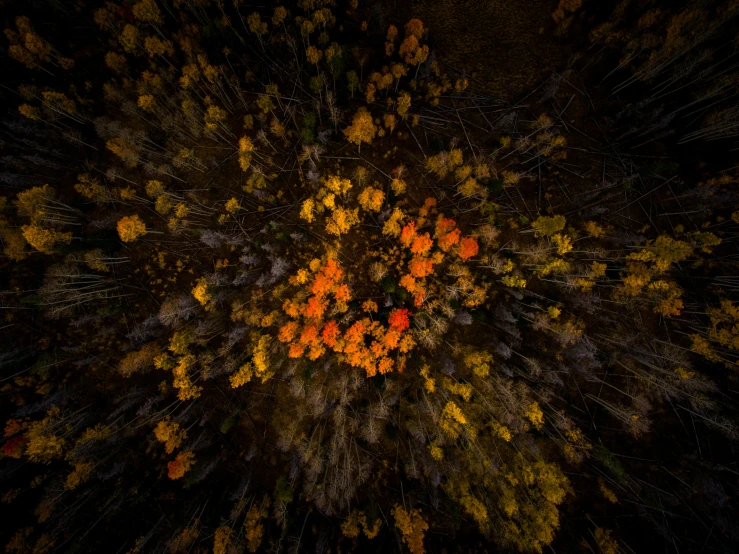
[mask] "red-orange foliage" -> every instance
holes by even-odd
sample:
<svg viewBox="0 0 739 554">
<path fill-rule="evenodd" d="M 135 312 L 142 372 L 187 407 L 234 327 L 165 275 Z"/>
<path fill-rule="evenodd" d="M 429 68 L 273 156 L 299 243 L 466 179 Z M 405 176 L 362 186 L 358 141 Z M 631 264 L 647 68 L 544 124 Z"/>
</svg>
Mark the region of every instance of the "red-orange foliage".
<svg viewBox="0 0 739 554">
<path fill-rule="evenodd" d="M 401 332 L 409 327 L 410 323 L 409 316 L 410 313 L 408 309 L 405 308 L 399 309 L 396 308 L 391 311 L 388 321 L 391 329 Z"/>
<path fill-rule="evenodd" d="M 412 252 L 415 254 L 423 255 L 429 251 L 433 245 L 433 242 L 428 233 L 423 233 L 425 234 L 415 236 L 410 247 Z M 401 234 L 401 241 L 402 239 L 402 232 Z"/>
<path fill-rule="evenodd" d="M 385 333 L 383 341 L 384 346 L 388 349 L 393 349 L 398 347 L 400 336 L 401 331 L 397 329 L 391 328 Z"/>
<path fill-rule="evenodd" d="M 410 274 L 414 277 L 419 278 L 423 278 L 433 273 L 433 262 L 431 259 L 415 257 L 409 262 L 409 268 Z"/>
<path fill-rule="evenodd" d="M 437 245 L 442 251 L 447 252 L 460 241 L 461 232 L 459 229 L 455 229 L 450 232 L 441 236 L 437 240 Z"/>
<path fill-rule="evenodd" d="M 461 236 L 461 231 L 456 228 L 456 223 L 454 220 L 440 217 L 437 221 L 435 232 L 435 236 L 437 239 L 437 245 L 442 251 L 447 252 L 458 243 Z"/>
<path fill-rule="evenodd" d="M 168 477 L 173 480 L 183 477 L 190 469 L 194 462 L 194 454 L 189 451 L 184 451 L 179 453 L 175 459 L 168 463 Z"/>
<path fill-rule="evenodd" d="M 386 355 L 388 349 L 381 343 L 377 341 L 373 341 L 370 346 L 370 350 L 373 355 L 378 359 Z"/>
<path fill-rule="evenodd" d="M 310 319 L 320 319 L 324 313 L 329 303 L 318 296 L 314 296 L 308 299 L 305 311 L 305 316 Z"/>
<path fill-rule="evenodd" d="M 318 329 L 316 325 L 310 324 L 303 327 L 299 340 L 301 345 L 307 346 L 309 345 L 313 345 L 317 346 L 319 343 L 319 338 Z"/>
<path fill-rule="evenodd" d="M 415 222 L 411 221 L 402 228 L 400 237 L 400 241 L 403 246 L 407 248 L 410 247 L 412 242 L 416 236 L 416 226 Z"/>
<path fill-rule="evenodd" d="M 465 237 L 460 240 L 459 250 L 458 254 L 460 258 L 464 261 L 466 261 L 477 254 L 479 250 L 479 246 L 477 240 L 472 237 Z"/>
<path fill-rule="evenodd" d="M 313 283 L 311 287 L 311 292 L 315 295 L 319 297 L 323 297 L 329 294 L 330 291 L 334 284 L 334 281 L 327 276 L 323 272 L 319 272 L 314 279 Z"/>
<path fill-rule="evenodd" d="M 390 350 L 399 349 L 403 354 L 409 350 L 403 346 L 405 339 L 401 333 L 410 326 L 408 309 L 395 309 L 390 313 L 389 328 L 369 318 L 354 321 L 343 333 L 337 321 L 332 320 L 325 323 L 321 320 L 329 308 L 332 295 L 339 311 L 352 299 L 348 284 L 341 282 L 343 272 L 338 261 L 330 258 L 317 272 L 309 286 L 310 295 L 305 303 L 300 301 L 301 295 L 283 302 L 283 311 L 293 319 L 280 327 L 277 334 L 278 340 L 288 346 L 289 358 L 299 358 L 305 356 L 314 361 L 325 353 L 327 347 L 338 353 L 342 353 L 344 362 L 354 367 L 360 367 L 366 371 L 368 377 L 397 369 L 402 370 L 404 358 L 396 360 L 388 358 Z M 433 261 L 418 255 L 411 260 L 411 270 L 422 278 L 433 272 Z M 434 243 L 427 232 L 421 238 L 419 250 L 425 252 L 431 249 Z M 376 303 L 367 301 L 365 311 L 370 313 L 377 311 Z M 405 232 L 415 236 L 415 223 Z M 406 275 L 406 282 L 416 283 L 412 275 Z M 424 288 L 409 285 L 416 293 Z M 370 347 L 365 341 L 372 338 Z M 368 302 L 375 306 L 372 310 Z M 291 284 L 297 285 L 298 281 Z"/>
<path fill-rule="evenodd" d="M 415 18 L 410 20 L 406 23 L 405 28 L 406 35 L 410 35 L 414 36 L 418 39 L 422 38 L 423 32 L 424 31 L 423 22 L 419 19 Z"/>
<path fill-rule="evenodd" d="M 383 374 L 389 373 L 393 368 L 393 360 L 384 356 L 379 362 L 377 367 L 379 372 Z"/>
<path fill-rule="evenodd" d="M 417 287 L 417 284 L 415 279 L 412 275 L 408 274 L 403 276 L 402 276 L 399 282 L 400 286 L 404 287 L 409 293 L 414 293 Z"/>
<path fill-rule="evenodd" d="M 329 321 L 324 327 L 321 335 L 324 343 L 332 349 L 336 344 L 337 340 L 340 335 L 340 330 L 338 324 L 334 321 Z"/>
<path fill-rule="evenodd" d="M 18 435 L 7 440 L 3 445 L 2 449 L 3 455 L 9 457 L 18 459 L 21 458 L 23 452 L 23 448 L 26 441 L 26 435 Z"/>
<path fill-rule="evenodd" d="M 447 218 L 439 217 L 436 224 L 435 233 L 435 237 L 437 238 L 451 232 L 456 226 L 456 222 L 452 219 Z"/>
<path fill-rule="evenodd" d="M 437 203 L 436 199 L 432 197 L 428 197 L 425 201 L 423 206 L 419 210 L 419 215 L 423 217 L 427 216 L 431 210 Z"/>
<path fill-rule="evenodd" d="M 351 294 L 348 285 L 343 284 L 336 287 L 335 294 L 336 301 L 347 302 L 351 300 Z"/>
<path fill-rule="evenodd" d="M 358 344 L 362 342 L 366 331 L 366 324 L 362 321 L 357 321 L 346 331 L 344 335 L 344 339 L 350 344 Z"/>
<path fill-rule="evenodd" d="M 298 328 L 298 324 L 292 320 L 280 328 L 278 335 L 278 341 L 285 343 L 291 342 L 297 334 Z"/>
<path fill-rule="evenodd" d="M 320 296 L 324 296 L 328 294 L 342 278 L 343 272 L 337 260 L 329 258 L 326 263 L 319 271 L 314 280 L 310 291 L 315 295 Z"/>
</svg>

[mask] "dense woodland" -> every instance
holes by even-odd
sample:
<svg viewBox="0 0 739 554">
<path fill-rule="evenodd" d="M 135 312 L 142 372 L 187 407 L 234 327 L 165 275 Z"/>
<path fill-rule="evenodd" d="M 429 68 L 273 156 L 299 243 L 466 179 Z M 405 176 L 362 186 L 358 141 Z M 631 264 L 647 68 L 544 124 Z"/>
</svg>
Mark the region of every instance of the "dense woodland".
<svg viewBox="0 0 739 554">
<path fill-rule="evenodd" d="M 739 0 L 498 1 L 284 0 L 0 0 L 1 43 L 0 198 L 0 547 L 10 554 L 316 552 L 729 553 L 738 552 L 739 250 L 739 106 Z"/>
</svg>

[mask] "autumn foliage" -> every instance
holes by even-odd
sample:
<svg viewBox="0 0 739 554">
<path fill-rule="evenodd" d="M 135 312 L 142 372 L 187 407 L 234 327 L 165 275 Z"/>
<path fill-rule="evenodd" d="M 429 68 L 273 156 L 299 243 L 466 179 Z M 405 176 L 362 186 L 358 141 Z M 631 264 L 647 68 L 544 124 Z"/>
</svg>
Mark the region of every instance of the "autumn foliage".
<svg viewBox="0 0 739 554">
<path fill-rule="evenodd" d="M 5 118 L 0 126 L 3 162 L 0 204 L 0 324 L 1 504 L 8 507 L 0 545 L 10 554 L 81 552 L 369 552 L 400 551 L 637 552 L 662 544 L 669 550 L 737 551 L 735 443 L 739 438 L 736 379 L 739 368 L 739 300 L 734 234 L 739 235 L 739 164 L 735 163 L 737 66 L 731 58 L 739 26 L 736 6 L 714 0 L 689 3 L 622 2 L 614 9 L 574 0 L 518 6 L 476 1 L 470 14 L 453 2 L 413 3 L 421 18 L 390 22 L 397 10 L 358 0 L 296 0 L 274 3 L 128 0 L 99 2 L 90 11 L 54 2 L 6 2 Z M 554 47 L 535 64 L 521 64 L 540 42 Z"/>
</svg>

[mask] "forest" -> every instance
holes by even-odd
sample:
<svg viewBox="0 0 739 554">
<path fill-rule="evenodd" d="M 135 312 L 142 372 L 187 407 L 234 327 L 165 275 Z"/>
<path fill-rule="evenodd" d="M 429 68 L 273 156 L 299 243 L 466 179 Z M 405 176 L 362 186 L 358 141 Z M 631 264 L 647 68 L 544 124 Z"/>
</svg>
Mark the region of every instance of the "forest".
<svg viewBox="0 0 739 554">
<path fill-rule="evenodd" d="M 0 0 L 0 461 L 0 550 L 10 554 L 95 553 L 219 554 L 272 553 L 732 554 L 739 551 L 739 31 L 738 0 Z"/>
</svg>

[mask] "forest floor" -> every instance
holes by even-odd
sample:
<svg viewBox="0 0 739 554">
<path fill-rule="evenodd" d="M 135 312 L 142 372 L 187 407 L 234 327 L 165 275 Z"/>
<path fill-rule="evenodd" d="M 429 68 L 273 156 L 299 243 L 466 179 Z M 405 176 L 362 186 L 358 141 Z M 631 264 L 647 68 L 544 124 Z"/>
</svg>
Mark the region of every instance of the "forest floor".
<svg viewBox="0 0 739 554">
<path fill-rule="evenodd" d="M 509 100 L 533 88 L 552 71 L 564 67 L 571 53 L 564 41 L 559 41 L 554 34 L 555 25 L 551 15 L 557 5 L 557 0 L 415 0 L 411 1 L 383 0 L 383 12 L 388 19 L 404 21 L 412 17 L 419 17 L 429 30 L 428 40 L 432 49 L 439 53 L 440 61 L 469 74 L 487 95 Z"/>
</svg>

